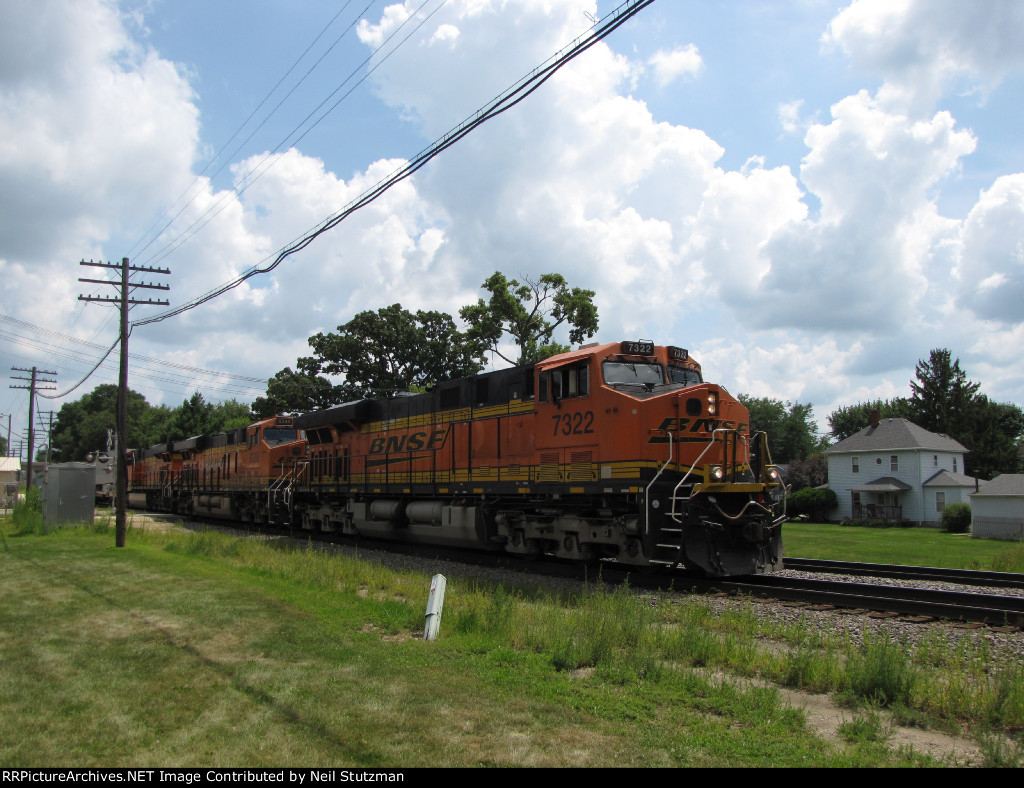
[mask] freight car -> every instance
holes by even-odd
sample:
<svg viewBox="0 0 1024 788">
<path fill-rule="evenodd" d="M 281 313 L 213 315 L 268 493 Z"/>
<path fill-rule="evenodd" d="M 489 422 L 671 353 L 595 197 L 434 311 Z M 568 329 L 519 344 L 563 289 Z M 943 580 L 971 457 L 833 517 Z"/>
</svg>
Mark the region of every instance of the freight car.
<svg viewBox="0 0 1024 788">
<path fill-rule="evenodd" d="M 533 364 L 440 383 L 432 392 L 349 403 L 314 413 L 264 420 L 243 430 L 174 443 L 145 451 L 131 472 L 131 500 L 138 505 L 352 535 L 500 551 L 530 558 L 544 554 L 580 561 L 608 558 L 637 567 L 681 565 L 716 577 L 769 572 L 782 568 L 781 526 L 785 518 L 785 487 L 770 457 L 766 434 L 750 431 L 747 409 L 721 386 L 703 382 L 699 365 L 685 349 L 640 341 L 589 346 Z"/>
</svg>

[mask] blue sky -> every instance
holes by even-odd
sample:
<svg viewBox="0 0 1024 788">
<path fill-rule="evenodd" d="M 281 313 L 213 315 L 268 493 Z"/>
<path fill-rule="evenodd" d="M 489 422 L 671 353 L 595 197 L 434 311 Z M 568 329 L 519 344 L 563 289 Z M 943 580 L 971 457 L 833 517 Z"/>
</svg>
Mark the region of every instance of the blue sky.
<svg viewBox="0 0 1024 788">
<path fill-rule="evenodd" d="M 737 392 L 812 403 L 820 421 L 841 404 L 907 394 L 916 361 L 945 346 L 994 399 L 1024 404 L 1024 145 L 1024 6 L 1015 0 L 698 3 L 658 0 L 517 107 L 488 124 L 281 267 L 194 311 L 132 331 L 133 387 L 154 403 L 178 404 L 198 389 L 211 401 L 258 396 L 264 380 L 308 352 L 307 337 L 390 303 L 452 312 L 480 296 L 479 284 L 494 270 L 530 277 L 553 271 L 598 293 L 602 342 L 641 337 L 690 348 L 708 377 Z M 117 0 L 0 0 L 0 255 L 2 362 L 57 370 L 61 393 L 78 383 L 117 337 L 114 309 L 79 302 L 82 257 L 169 267 L 172 307 L 211 290 L 300 236 L 616 8 L 604 0 L 413 0 L 409 2 Z M 363 82 L 298 143 L 266 158 L 349 75 Z M 370 74 L 360 65 L 391 32 L 396 42 L 422 22 L 414 34 Z M 322 36 L 234 142 L 228 140 L 322 30 Z M 112 360 L 67 397 L 43 404 L 53 409 L 117 375 Z M 0 405 L 23 425 L 27 408 L 24 392 L 9 390 Z M 272 116 L 267 114 L 322 55 L 322 61 Z M 182 213 L 158 239 L 146 234 L 153 223 Z M 272 165 L 245 190 L 239 188 L 253 167 Z M 147 306 L 133 311 L 136 320 L 159 311 Z"/>
</svg>

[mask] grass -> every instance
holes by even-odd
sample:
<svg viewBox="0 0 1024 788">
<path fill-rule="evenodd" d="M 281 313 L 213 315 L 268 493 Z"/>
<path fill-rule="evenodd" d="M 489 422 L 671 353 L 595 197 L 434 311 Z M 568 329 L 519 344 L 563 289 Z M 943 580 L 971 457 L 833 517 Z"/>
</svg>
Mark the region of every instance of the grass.
<svg viewBox="0 0 1024 788">
<path fill-rule="evenodd" d="M 608 592 L 598 585 L 567 598 L 529 587 L 510 589 L 450 576 L 440 639 L 429 645 L 416 636 L 422 631 L 429 575 L 395 571 L 355 557 L 272 540 L 240 539 L 213 532 L 130 530 L 127 548 L 115 549 L 110 525 L 52 531 L 7 523 L 0 533 L 0 767 L 21 766 L 704 766 L 886 766 L 935 764 L 917 752 L 886 748 L 871 712 L 859 713 L 835 745 L 809 732 L 802 712 L 785 704 L 774 684 L 834 694 L 857 707 L 894 709 L 904 717 L 984 730 L 991 764 L 1014 764 L 1020 750 L 1012 736 L 1024 728 L 1024 670 L 992 670 L 982 649 L 944 649 L 937 639 L 916 652 L 879 640 L 862 647 L 812 626 L 766 624 L 747 602 L 724 613 L 698 598 L 658 604 L 623 587 Z"/>
<path fill-rule="evenodd" d="M 783 526 L 785 554 L 794 557 L 861 562 L 929 566 L 960 569 L 978 569 L 1024 573 L 1024 544 L 994 540 L 976 539 L 966 535 L 925 528 L 897 528 L 883 529 L 794 522 Z"/>
</svg>

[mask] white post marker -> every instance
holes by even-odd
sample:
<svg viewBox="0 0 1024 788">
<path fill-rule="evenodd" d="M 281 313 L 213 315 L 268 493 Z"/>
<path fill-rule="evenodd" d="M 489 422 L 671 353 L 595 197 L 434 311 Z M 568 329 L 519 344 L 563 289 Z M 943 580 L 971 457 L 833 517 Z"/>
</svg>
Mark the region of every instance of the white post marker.
<svg viewBox="0 0 1024 788">
<path fill-rule="evenodd" d="M 430 592 L 428 598 L 424 636 L 424 641 L 431 641 L 436 640 L 438 633 L 441 617 L 446 586 L 446 578 L 442 575 L 438 574 L 432 577 Z"/>
</svg>

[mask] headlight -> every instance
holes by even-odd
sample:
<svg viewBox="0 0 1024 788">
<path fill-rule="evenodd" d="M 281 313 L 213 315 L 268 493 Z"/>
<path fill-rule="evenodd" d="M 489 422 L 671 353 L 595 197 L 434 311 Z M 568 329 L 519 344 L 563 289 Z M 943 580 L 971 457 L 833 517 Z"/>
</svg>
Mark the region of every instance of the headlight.
<svg viewBox="0 0 1024 788">
<path fill-rule="evenodd" d="M 724 480 L 724 470 L 722 466 L 712 466 L 710 469 L 710 477 L 711 481 L 716 482 L 720 482 Z"/>
<path fill-rule="evenodd" d="M 769 466 L 765 469 L 765 473 L 768 483 L 779 483 L 781 478 L 778 469 L 774 466 Z"/>
<path fill-rule="evenodd" d="M 708 411 L 709 415 L 715 415 L 717 408 L 717 393 L 709 390 L 708 395 Z"/>
</svg>

